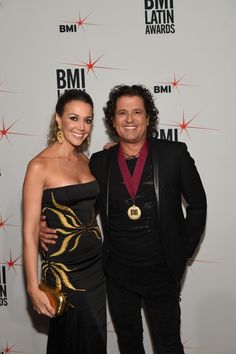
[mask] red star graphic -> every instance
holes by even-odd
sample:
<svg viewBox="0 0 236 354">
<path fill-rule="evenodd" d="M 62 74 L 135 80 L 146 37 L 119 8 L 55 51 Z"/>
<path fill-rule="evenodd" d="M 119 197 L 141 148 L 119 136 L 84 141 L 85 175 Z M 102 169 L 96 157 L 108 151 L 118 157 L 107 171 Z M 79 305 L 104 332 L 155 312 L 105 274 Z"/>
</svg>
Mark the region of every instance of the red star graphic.
<svg viewBox="0 0 236 354">
<path fill-rule="evenodd" d="M 7 346 L 3 349 L 4 353 L 9 353 L 13 352 L 12 349 L 15 345 L 13 345 L 9 347 L 7 343 Z"/>
<path fill-rule="evenodd" d="M 12 350 L 15 346 L 15 344 L 11 346 L 8 346 L 8 343 L 7 343 L 5 348 L 2 349 L 4 354 L 11 353 L 19 353 L 24 354 L 23 352 L 19 351 Z"/>
<path fill-rule="evenodd" d="M 12 134 L 13 135 L 19 135 L 34 136 L 33 134 L 26 134 L 14 132 L 10 131 L 10 130 L 12 127 L 18 120 L 17 120 L 13 123 L 7 128 L 5 127 L 5 123 L 3 118 L 2 123 L 2 129 L 0 129 L 0 141 L 5 137 L 8 141 L 10 144 L 10 141 L 8 137 L 8 135 Z"/>
<path fill-rule="evenodd" d="M 0 90 L 1 93 L 17 93 L 14 91 L 4 90 Z M 0 87 L 3 83 L 2 81 L 0 84 Z M 2 7 L 1 3 L 0 2 L 0 7 Z"/>
<path fill-rule="evenodd" d="M 220 264 L 221 262 L 214 261 L 204 260 L 199 259 L 195 259 L 194 262 L 204 263 L 215 264 Z"/>
<path fill-rule="evenodd" d="M 203 127 L 197 126 L 193 126 L 192 127 L 191 122 L 200 114 L 198 113 L 190 119 L 187 122 L 185 119 L 185 115 L 183 110 L 183 114 L 182 121 L 180 122 L 173 122 L 176 124 L 161 124 L 164 125 L 169 126 L 176 127 L 180 128 L 180 135 L 183 131 L 186 132 L 190 139 L 190 136 L 188 132 L 188 129 L 193 129 L 210 130 L 218 130 L 216 129 Z"/>
<path fill-rule="evenodd" d="M 216 261 L 204 260 L 198 259 L 194 259 L 190 258 L 188 261 L 188 265 L 192 271 L 192 265 L 195 263 L 202 263 L 215 264 L 219 264 L 222 262 Z"/>
<path fill-rule="evenodd" d="M 87 68 L 87 74 L 90 71 L 92 71 L 95 76 L 96 77 L 97 77 L 94 69 L 101 69 L 118 70 L 123 70 L 119 68 L 106 67 L 104 66 L 97 66 L 96 64 L 105 54 L 105 53 L 103 54 L 95 60 L 92 60 L 91 58 L 91 54 L 89 50 L 89 55 L 88 62 L 81 62 L 81 64 L 68 63 L 64 63 L 64 64 L 69 65 L 80 67 L 84 67 Z"/>
<path fill-rule="evenodd" d="M 4 229 L 5 231 L 5 227 L 8 226 L 8 227 L 11 226 L 17 226 L 19 225 L 9 224 L 7 222 L 10 218 L 9 216 L 7 219 L 3 219 L 1 215 L 0 217 L 0 229 Z"/>
<path fill-rule="evenodd" d="M 220 264 L 221 262 L 207 260 L 193 259 L 189 258 L 187 264 L 188 264 L 188 268 L 190 268 L 191 272 L 195 272 L 193 270 L 193 264 L 197 263 L 201 263 L 216 264 Z"/>
<path fill-rule="evenodd" d="M 15 259 L 13 259 L 11 255 L 11 250 L 10 252 L 10 256 L 9 260 L 4 260 L 4 262 L 0 262 L 0 264 L 7 265 L 8 267 L 8 272 L 11 269 L 13 269 L 16 273 L 15 266 L 23 266 L 23 264 L 21 264 L 15 263 L 23 256 L 21 255 Z"/>
<path fill-rule="evenodd" d="M 196 85 L 193 85 L 185 83 L 181 83 L 182 79 L 184 78 L 185 74 L 178 79 L 176 79 L 176 76 L 174 72 L 174 77 L 171 81 L 165 82 L 159 82 L 159 83 L 167 85 L 171 85 L 173 89 L 177 89 L 179 92 L 179 87 L 182 86 L 196 87 Z"/>
<path fill-rule="evenodd" d="M 69 23 L 76 24 L 79 29 L 81 27 L 84 31 L 84 26 L 87 25 L 97 26 L 101 26 L 102 25 L 92 23 L 86 22 L 87 18 L 91 15 L 91 13 L 84 18 L 81 17 L 79 12 L 79 18 L 75 20 L 71 21 L 64 21 L 65 23 Z"/>
</svg>

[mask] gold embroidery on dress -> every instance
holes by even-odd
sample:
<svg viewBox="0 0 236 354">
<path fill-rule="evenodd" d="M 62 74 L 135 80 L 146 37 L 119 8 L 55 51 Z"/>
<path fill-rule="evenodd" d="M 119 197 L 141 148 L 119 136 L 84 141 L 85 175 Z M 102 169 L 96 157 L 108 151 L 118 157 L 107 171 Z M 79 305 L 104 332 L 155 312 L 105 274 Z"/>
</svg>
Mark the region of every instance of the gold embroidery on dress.
<svg viewBox="0 0 236 354">
<path fill-rule="evenodd" d="M 75 269 L 70 269 L 63 264 L 61 263 L 50 262 L 45 260 L 43 261 L 42 262 L 42 279 L 46 281 L 47 277 L 47 272 L 50 271 L 53 275 L 55 279 L 56 287 L 56 289 L 61 290 L 62 288 L 62 284 L 71 289 L 77 291 L 86 291 L 86 289 L 79 288 L 75 288 L 71 283 L 66 273 L 68 273 L 74 270 Z"/>
<path fill-rule="evenodd" d="M 69 250 L 69 251 L 73 251 L 78 246 L 81 235 L 82 237 L 85 233 L 89 232 L 93 233 L 97 239 L 101 239 L 100 230 L 98 226 L 95 222 L 95 214 L 93 211 L 92 220 L 86 225 L 82 224 L 81 222 L 72 209 L 66 206 L 64 206 L 56 202 L 53 193 L 51 193 L 53 203 L 55 207 L 67 212 L 67 214 L 64 214 L 56 209 L 51 208 L 47 207 L 43 208 L 43 212 L 48 209 L 57 215 L 61 223 L 64 227 L 63 229 L 59 228 L 55 229 L 57 232 L 67 236 L 63 241 L 59 250 L 52 254 L 51 257 L 57 256 L 63 254 L 67 249 L 71 240 L 73 240 L 73 244 Z M 66 231 L 64 228 L 70 229 Z"/>
<path fill-rule="evenodd" d="M 54 197 L 53 193 L 51 193 L 52 198 L 52 202 L 56 209 L 48 207 L 43 208 L 42 212 L 49 210 L 55 214 L 64 228 L 60 228 L 54 229 L 59 233 L 65 237 L 60 247 L 57 251 L 50 255 L 50 257 L 56 257 L 64 253 L 68 249 L 70 253 L 75 250 L 79 244 L 79 240 L 85 233 L 89 232 L 93 234 L 97 239 L 101 239 L 100 229 L 96 223 L 95 214 L 93 211 L 92 219 L 88 224 L 84 225 L 77 216 L 72 209 L 66 206 L 57 203 Z M 42 275 L 43 279 L 46 279 L 47 271 L 48 273 L 49 269 L 54 276 L 56 284 L 57 289 L 61 290 L 62 284 L 69 288 L 73 290 L 80 291 L 86 291 L 85 289 L 77 288 L 71 284 L 68 277 L 66 273 L 69 273 L 77 268 L 69 269 L 68 267 L 61 263 L 52 262 L 44 260 L 42 263 Z M 64 213 L 60 212 L 63 211 Z"/>
</svg>

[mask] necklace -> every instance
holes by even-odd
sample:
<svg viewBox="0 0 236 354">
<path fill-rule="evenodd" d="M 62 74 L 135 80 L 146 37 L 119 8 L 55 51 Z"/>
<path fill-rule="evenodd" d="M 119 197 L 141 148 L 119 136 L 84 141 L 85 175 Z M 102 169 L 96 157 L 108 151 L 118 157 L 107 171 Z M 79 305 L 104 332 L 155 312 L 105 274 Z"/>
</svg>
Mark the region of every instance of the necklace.
<svg viewBox="0 0 236 354">
<path fill-rule="evenodd" d="M 139 155 L 141 150 L 139 151 L 137 151 L 139 152 L 134 155 L 129 155 L 123 152 L 123 155 L 126 160 L 131 160 L 137 158 L 138 158 Z"/>
<path fill-rule="evenodd" d="M 134 159 L 138 157 L 139 153 L 135 155 L 128 155 L 123 153 L 123 157 L 124 156 L 126 160 L 130 160 Z"/>
</svg>

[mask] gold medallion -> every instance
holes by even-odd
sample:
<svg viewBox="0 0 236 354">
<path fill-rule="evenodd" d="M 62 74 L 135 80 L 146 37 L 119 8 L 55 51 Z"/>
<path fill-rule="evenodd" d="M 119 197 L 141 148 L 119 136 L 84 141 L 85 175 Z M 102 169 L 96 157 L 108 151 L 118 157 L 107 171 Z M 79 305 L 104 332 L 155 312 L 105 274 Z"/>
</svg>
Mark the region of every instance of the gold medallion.
<svg viewBox="0 0 236 354">
<path fill-rule="evenodd" d="M 127 212 L 128 216 L 131 220 L 135 220 L 139 219 L 141 215 L 141 211 L 139 207 L 134 204 L 135 205 L 133 205 L 129 208 Z"/>
</svg>

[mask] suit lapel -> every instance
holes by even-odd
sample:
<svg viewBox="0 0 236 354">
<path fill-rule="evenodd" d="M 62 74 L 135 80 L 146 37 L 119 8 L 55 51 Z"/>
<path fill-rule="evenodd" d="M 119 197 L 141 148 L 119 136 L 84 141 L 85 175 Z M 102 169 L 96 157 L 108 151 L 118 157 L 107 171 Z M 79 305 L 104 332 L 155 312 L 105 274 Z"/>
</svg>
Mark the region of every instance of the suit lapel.
<svg viewBox="0 0 236 354">
<path fill-rule="evenodd" d="M 157 202 L 158 212 L 158 216 L 159 214 L 160 196 L 159 190 L 160 188 L 160 181 L 159 170 L 160 172 L 159 163 L 159 159 L 158 152 L 157 141 L 153 139 L 149 139 L 149 147 L 151 155 L 153 170 L 154 188 Z"/>
<path fill-rule="evenodd" d="M 108 156 L 107 165 L 108 169 L 107 170 L 105 186 L 106 194 L 106 212 L 107 226 L 109 223 L 108 224 L 109 212 L 109 198 L 110 180 L 112 167 L 116 158 L 118 149 L 118 144 L 111 148 L 110 148 Z"/>
</svg>

